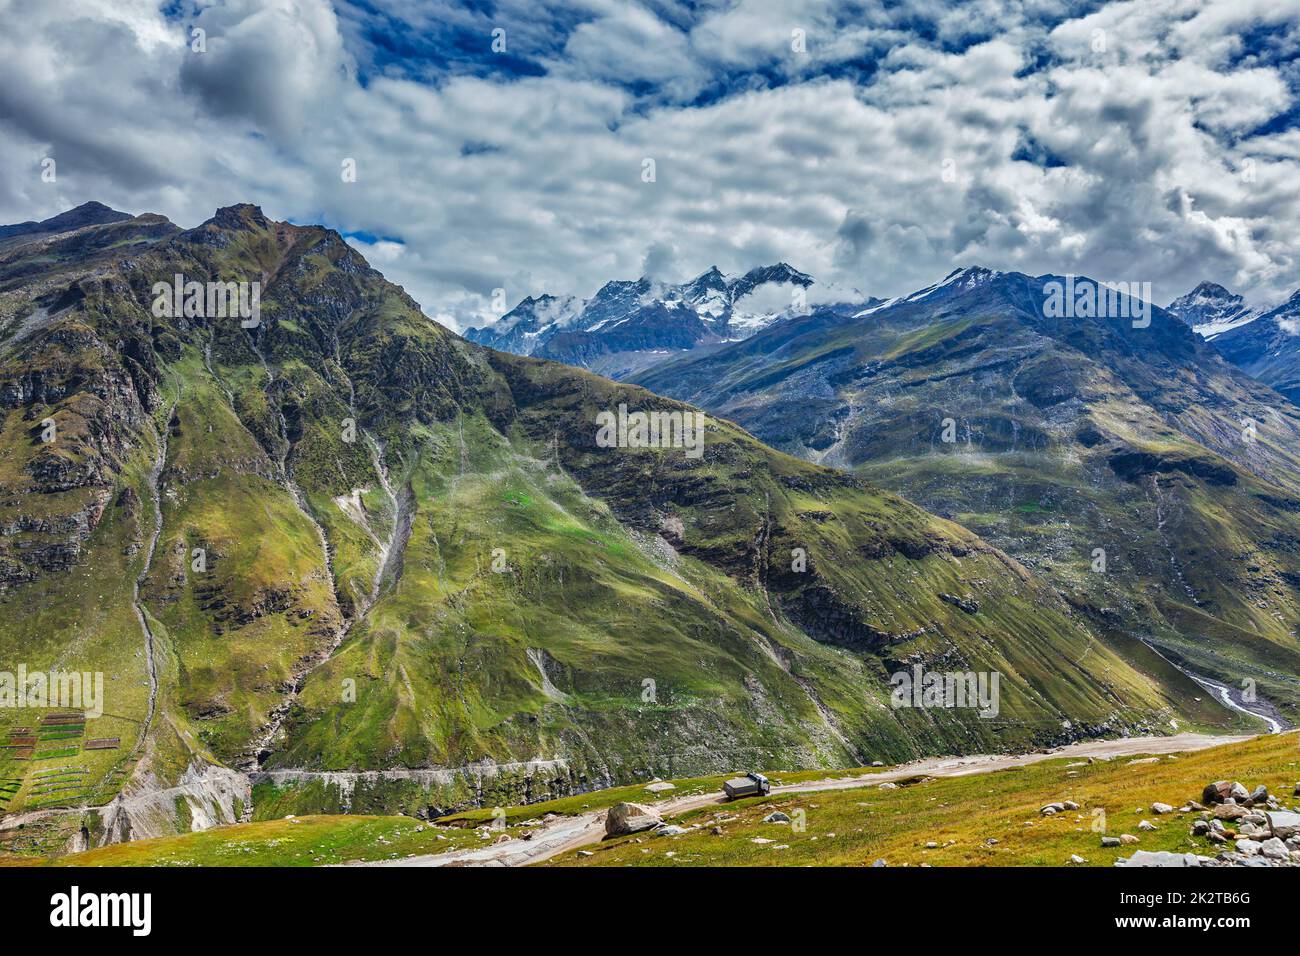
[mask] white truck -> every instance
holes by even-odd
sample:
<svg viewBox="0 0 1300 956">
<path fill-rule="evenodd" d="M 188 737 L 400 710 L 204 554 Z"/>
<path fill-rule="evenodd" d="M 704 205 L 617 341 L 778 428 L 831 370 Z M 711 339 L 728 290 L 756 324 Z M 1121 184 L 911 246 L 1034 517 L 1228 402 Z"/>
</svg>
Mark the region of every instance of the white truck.
<svg viewBox="0 0 1300 956">
<path fill-rule="evenodd" d="M 723 785 L 723 789 L 729 800 L 734 800 L 746 797 L 768 795 L 771 790 L 770 782 L 764 775 L 754 772 L 749 772 L 743 777 L 734 778 L 726 781 Z"/>
</svg>

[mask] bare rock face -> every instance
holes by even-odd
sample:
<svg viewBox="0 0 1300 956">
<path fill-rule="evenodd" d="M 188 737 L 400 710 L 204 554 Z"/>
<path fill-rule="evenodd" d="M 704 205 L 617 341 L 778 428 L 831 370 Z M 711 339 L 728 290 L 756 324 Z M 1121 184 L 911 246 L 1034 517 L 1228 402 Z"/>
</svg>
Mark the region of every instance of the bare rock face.
<svg viewBox="0 0 1300 956">
<path fill-rule="evenodd" d="M 653 809 L 633 803 L 620 803 L 611 808 L 607 814 L 605 822 L 606 836 L 620 836 L 649 830 L 661 824 L 661 818 Z"/>
</svg>

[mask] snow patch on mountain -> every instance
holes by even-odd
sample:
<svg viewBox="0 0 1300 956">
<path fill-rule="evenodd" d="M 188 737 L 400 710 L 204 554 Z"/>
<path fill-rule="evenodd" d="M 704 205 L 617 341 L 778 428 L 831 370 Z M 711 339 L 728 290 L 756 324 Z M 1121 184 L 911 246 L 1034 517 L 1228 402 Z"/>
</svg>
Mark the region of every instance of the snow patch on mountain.
<svg viewBox="0 0 1300 956">
<path fill-rule="evenodd" d="M 981 267 L 967 267 L 953 270 L 939 282 L 903 296 L 894 297 L 883 301 L 875 300 L 869 307 L 854 314 L 854 318 L 870 315 L 901 304 L 917 302 L 938 297 L 944 297 L 973 289 L 991 282 L 1005 275 L 1005 273 Z"/>
</svg>

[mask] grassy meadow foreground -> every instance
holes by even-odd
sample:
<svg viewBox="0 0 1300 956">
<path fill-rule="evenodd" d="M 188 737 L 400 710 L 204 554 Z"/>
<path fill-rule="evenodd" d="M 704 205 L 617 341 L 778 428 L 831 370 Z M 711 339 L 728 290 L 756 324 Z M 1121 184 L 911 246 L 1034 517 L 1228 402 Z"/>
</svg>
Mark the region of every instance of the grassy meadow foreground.
<svg viewBox="0 0 1300 956">
<path fill-rule="evenodd" d="M 1207 783 L 1224 778 L 1265 785 L 1287 803 L 1300 778 L 1300 738 L 1293 732 L 1186 754 L 1088 761 L 1050 760 L 1024 767 L 954 778 L 920 778 L 887 791 L 876 786 L 820 793 L 777 795 L 697 810 L 673 821 L 679 825 L 701 827 L 680 836 L 649 839 L 644 834 L 610 841 L 548 861 L 547 865 L 862 866 L 883 858 L 889 866 L 1062 866 L 1076 853 L 1092 866 L 1108 866 L 1137 849 L 1194 852 L 1213 857 L 1220 850 L 1203 838 L 1189 836 L 1194 813 L 1155 815 L 1150 808 L 1155 801 L 1179 805 L 1198 798 Z M 797 820 L 802 809 L 807 828 L 797 833 L 792 825 L 761 822 L 776 809 Z M 1102 826 L 1107 835 L 1133 834 L 1140 843 L 1103 850 L 1100 839 Z M 1041 807 L 1061 799 L 1077 802 L 1080 810 L 1042 817 Z M 1155 823 L 1157 831 L 1139 831 L 1142 819 Z"/>
<path fill-rule="evenodd" d="M 872 784 L 835 791 L 782 793 L 687 811 L 665 819 L 690 831 L 674 836 L 633 835 L 573 849 L 538 866 L 862 866 L 883 858 L 890 866 L 1061 866 L 1077 854 L 1092 866 L 1108 866 L 1137 849 L 1217 854 L 1219 847 L 1189 833 L 1196 814 L 1153 814 L 1156 801 L 1178 806 L 1198 798 L 1206 783 L 1224 778 L 1267 787 L 1287 805 L 1300 803 L 1292 794 L 1300 778 L 1300 736 L 1291 732 L 1184 754 L 1087 760 L 1056 758 L 1013 769 L 955 777 L 902 779 L 894 790 Z M 387 860 L 482 847 L 502 839 L 521 839 L 549 813 L 562 816 L 598 812 L 625 800 L 648 805 L 717 792 L 723 776 L 674 780 L 674 789 L 654 794 L 637 784 L 501 811 L 479 810 L 428 822 L 400 816 L 309 816 L 259 822 L 105 847 L 52 860 L 0 859 L 11 864 L 94 866 L 308 866 Z M 820 771 L 771 775 L 776 787 L 871 772 L 862 768 L 833 774 Z M 1080 809 L 1051 816 L 1039 814 L 1044 804 L 1065 800 L 1075 801 Z M 1101 834 L 1137 836 L 1139 843 L 1102 849 Z M 774 810 L 792 817 L 792 824 L 762 822 Z M 1142 820 L 1153 822 L 1155 830 L 1138 829 Z"/>
</svg>

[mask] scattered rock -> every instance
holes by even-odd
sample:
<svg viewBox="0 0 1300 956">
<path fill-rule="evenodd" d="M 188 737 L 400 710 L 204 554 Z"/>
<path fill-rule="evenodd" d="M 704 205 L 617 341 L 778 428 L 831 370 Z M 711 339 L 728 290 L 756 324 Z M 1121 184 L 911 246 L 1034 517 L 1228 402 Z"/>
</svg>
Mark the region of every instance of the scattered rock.
<svg viewBox="0 0 1300 956">
<path fill-rule="evenodd" d="M 1201 865 L 1202 858 L 1190 853 L 1182 854 L 1165 851 L 1151 851 L 1137 850 L 1128 858 L 1120 858 L 1116 860 L 1114 865 L 1118 867 L 1197 867 Z"/>
<path fill-rule="evenodd" d="M 1076 854 L 1074 854 L 1069 858 L 1069 862 L 1074 865 L 1086 864 L 1087 860 L 1086 859 Z"/>
<path fill-rule="evenodd" d="M 1290 852 L 1281 839 L 1274 837 L 1263 841 L 1260 847 L 1260 853 L 1264 856 L 1268 858 L 1281 861 L 1289 859 Z M 1241 841 L 1237 841 L 1239 847 Z"/>
<path fill-rule="evenodd" d="M 898 789 L 898 784 L 890 782 L 886 782 L 880 784 L 878 788 L 882 790 L 893 790 Z"/>
<path fill-rule="evenodd" d="M 1043 806 L 1040 810 L 1041 815 L 1049 816 L 1062 812 L 1066 809 L 1064 803 L 1058 802 L 1054 802 Z"/>
<path fill-rule="evenodd" d="M 1106 836 L 1101 836 L 1101 846 L 1104 848 L 1117 847 L 1121 845 L 1121 841 L 1118 837 Z"/>
<path fill-rule="evenodd" d="M 774 811 L 762 820 L 765 823 L 778 823 L 787 824 L 791 822 L 791 818 L 782 811 Z"/>
<path fill-rule="evenodd" d="M 677 836 L 688 832 L 688 829 L 675 825 L 668 824 L 655 828 L 652 835 L 656 837 L 666 837 Z"/>
<path fill-rule="evenodd" d="M 1155 814 L 1160 815 L 1174 812 L 1174 808 L 1170 805 L 1165 803 L 1156 802 L 1151 805 L 1151 811 Z"/>
<path fill-rule="evenodd" d="M 1232 785 L 1231 781 L 1221 780 L 1209 784 L 1204 788 L 1201 799 L 1204 804 L 1217 804 L 1222 803 L 1225 798 L 1229 796 Z"/>
<path fill-rule="evenodd" d="M 1269 811 L 1265 815 L 1273 836 L 1286 840 L 1296 836 L 1300 836 L 1300 813 L 1284 811 Z"/>
<path fill-rule="evenodd" d="M 1140 842 L 1138 837 L 1130 834 L 1121 834 L 1119 839 L 1122 845 L 1129 845 L 1136 844 Z"/>
<path fill-rule="evenodd" d="M 676 789 L 674 784 L 666 781 L 655 781 L 645 786 L 645 790 L 652 793 L 658 793 Z"/>
<path fill-rule="evenodd" d="M 1156 825 L 1145 819 L 1139 822 L 1138 827 L 1139 830 L 1148 831 L 1154 831 L 1158 829 Z"/>
</svg>

